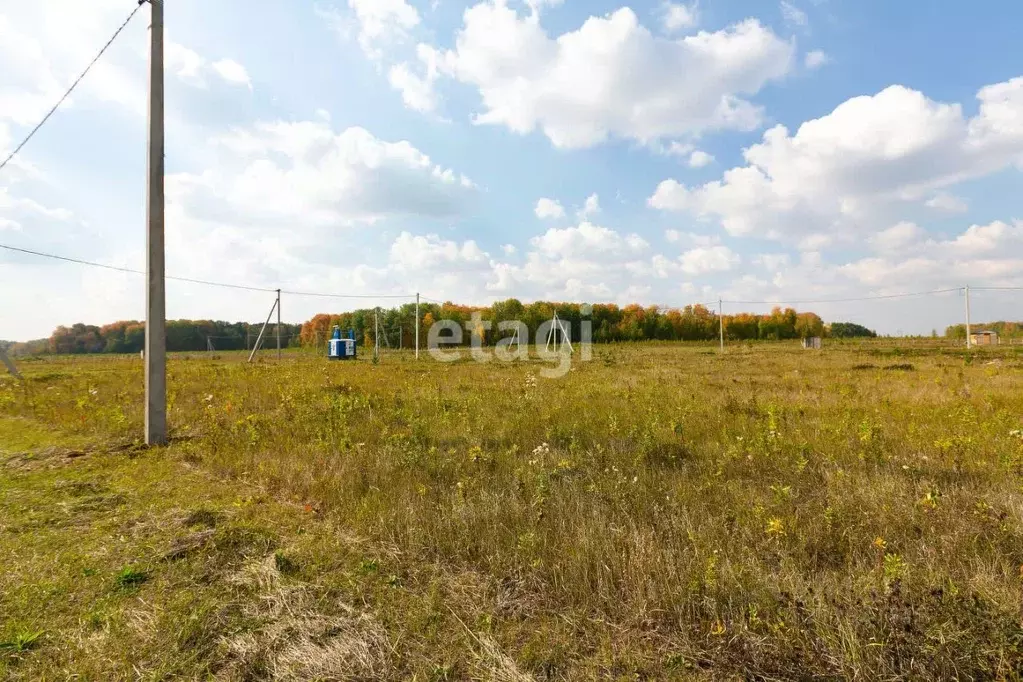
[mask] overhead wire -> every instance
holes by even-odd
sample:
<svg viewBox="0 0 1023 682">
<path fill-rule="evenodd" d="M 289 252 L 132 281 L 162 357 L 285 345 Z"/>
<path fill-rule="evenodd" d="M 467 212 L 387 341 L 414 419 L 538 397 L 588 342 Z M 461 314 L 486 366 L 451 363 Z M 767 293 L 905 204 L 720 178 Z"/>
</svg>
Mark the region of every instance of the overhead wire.
<svg viewBox="0 0 1023 682">
<path fill-rule="evenodd" d="M 146 275 L 144 271 L 74 258 L 27 249 L 4 244 L 0 244 L 0 248 L 16 252 L 78 264 L 131 274 Z M 175 276 L 167 275 L 168 279 L 218 287 L 275 293 L 277 289 L 257 287 Z"/>
<path fill-rule="evenodd" d="M 906 293 L 844 298 L 822 299 L 760 301 L 736 300 L 721 300 L 722 303 L 746 305 L 780 305 L 784 304 L 791 305 L 855 302 L 877 300 L 894 299 L 957 292 L 961 292 L 963 287 L 952 288 Z"/>
<path fill-rule="evenodd" d="M 76 79 L 39 122 L 29 132 L 26 136 L 8 155 L 0 164 L 0 171 L 12 160 L 50 118 L 78 85 L 126 27 L 141 7 L 144 2 L 139 2 L 124 21 Z"/>
<path fill-rule="evenodd" d="M 416 294 L 342 294 L 294 291 L 282 289 L 280 294 L 286 294 L 296 296 L 335 298 L 374 299 L 414 299 Z"/>
<path fill-rule="evenodd" d="M 125 267 L 117 266 L 27 249 L 0 243 L 0 248 L 15 252 L 67 262 L 131 274 L 146 275 L 144 271 Z M 278 288 L 252 286 L 170 275 L 166 275 L 166 279 L 210 286 L 267 293 L 278 293 Z M 297 296 L 364 299 L 385 299 L 398 298 L 413 299 L 415 295 L 377 294 L 342 294 L 303 292 L 281 289 L 279 293 Z"/>
<path fill-rule="evenodd" d="M 328 298 L 351 299 L 414 299 L 416 294 L 347 294 L 324 292 L 312 292 L 270 287 L 261 287 L 171 275 L 167 275 L 166 279 L 209 286 L 267 293 L 275 293 L 279 291 L 283 295 Z M 766 300 L 760 301 L 724 299 L 703 303 L 692 304 L 713 307 L 718 303 L 736 305 L 794 305 L 855 302 L 905 298 L 964 291 L 963 286 L 925 291 L 855 297 L 822 299 L 784 300 Z M 145 275 L 145 271 L 70 257 L 4 244 L 0 244 L 0 249 L 77 264 L 130 274 Z M 1023 287 L 970 287 L 976 291 L 1023 291 Z M 421 301 L 442 305 L 446 302 L 420 294 Z"/>
</svg>

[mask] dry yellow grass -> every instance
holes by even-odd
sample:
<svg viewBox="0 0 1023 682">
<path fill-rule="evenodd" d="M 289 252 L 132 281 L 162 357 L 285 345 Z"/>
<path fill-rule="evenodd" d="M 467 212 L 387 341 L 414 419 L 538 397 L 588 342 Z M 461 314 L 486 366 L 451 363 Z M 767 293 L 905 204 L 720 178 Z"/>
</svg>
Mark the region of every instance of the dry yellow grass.
<svg viewBox="0 0 1023 682">
<path fill-rule="evenodd" d="M 394 588 L 373 616 L 290 614 L 307 628 L 286 620 L 241 631 L 231 640 L 236 662 L 263 650 L 267 679 L 410 677 L 524 679 L 728 677 L 768 679 L 1016 679 L 1023 659 L 1020 614 L 1023 556 L 1023 393 L 1023 356 L 1008 348 L 973 353 L 938 347 L 905 349 L 875 342 L 807 352 L 789 344 L 734 347 L 722 356 L 710 347 L 675 344 L 602 346 L 560 380 L 542 379 L 539 363 L 440 363 L 396 353 L 345 365 L 302 354 L 248 366 L 235 357 L 174 357 L 170 365 L 172 445 L 166 453 L 212 475 L 252 485 L 359 540 L 381 557 L 353 570 Z M 8 381 L 0 385 L 0 416 L 53 427 L 95 442 L 118 443 L 141 433 L 141 365 L 137 358 L 65 358 L 24 363 L 28 390 Z M 303 648 L 320 626 L 355 632 L 314 671 Z M 432 663 L 421 642 L 433 641 L 446 632 L 452 647 L 438 646 Z M 295 603 L 308 603 L 305 589 L 295 592 Z M 306 632 L 284 643 L 281 632 Z"/>
</svg>

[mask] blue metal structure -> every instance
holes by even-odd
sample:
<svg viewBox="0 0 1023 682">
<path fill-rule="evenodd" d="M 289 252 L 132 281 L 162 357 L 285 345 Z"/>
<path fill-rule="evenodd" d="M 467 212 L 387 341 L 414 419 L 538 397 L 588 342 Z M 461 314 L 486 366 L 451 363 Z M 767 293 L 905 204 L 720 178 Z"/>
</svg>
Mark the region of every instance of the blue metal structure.
<svg viewBox="0 0 1023 682">
<path fill-rule="evenodd" d="M 340 327 L 336 324 L 333 329 L 332 337 L 328 342 L 328 358 L 341 360 L 348 359 L 356 359 L 355 329 L 350 329 L 348 333 L 348 338 L 342 338 Z"/>
</svg>

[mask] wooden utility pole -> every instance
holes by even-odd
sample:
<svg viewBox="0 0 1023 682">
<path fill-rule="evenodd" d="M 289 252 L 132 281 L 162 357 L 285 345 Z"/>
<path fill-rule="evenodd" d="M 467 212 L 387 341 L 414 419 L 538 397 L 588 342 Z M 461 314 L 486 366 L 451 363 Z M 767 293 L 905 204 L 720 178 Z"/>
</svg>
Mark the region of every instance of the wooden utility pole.
<svg viewBox="0 0 1023 682">
<path fill-rule="evenodd" d="M 147 445 L 164 445 L 167 441 L 166 396 L 166 325 L 164 215 L 164 71 L 163 0 L 148 0 L 151 8 L 147 173 L 147 276 L 145 350 L 145 441 Z"/>
</svg>

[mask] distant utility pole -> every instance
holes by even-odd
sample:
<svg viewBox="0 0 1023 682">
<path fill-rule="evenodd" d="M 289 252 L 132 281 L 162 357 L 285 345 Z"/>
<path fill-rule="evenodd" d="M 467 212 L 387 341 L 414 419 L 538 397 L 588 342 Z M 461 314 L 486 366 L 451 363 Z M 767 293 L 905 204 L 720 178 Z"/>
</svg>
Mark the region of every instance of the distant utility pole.
<svg viewBox="0 0 1023 682">
<path fill-rule="evenodd" d="M 248 358 L 248 362 L 251 363 L 256 353 L 259 349 L 261 345 L 264 333 L 273 315 L 275 309 L 279 308 L 279 296 L 272 305 L 267 318 L 262 327 Z M 278 320 L 279 318 L 279 309 L 278 311 Z M 279 333 L 279 324 L 278 326 L 278 335 Z"/>
<path fill-rule="evenodd" d="M 276 289 L 277 297 L 276 305 L 277 311 L 277 327 L 276 331 L 277 343 L 277 360 L 281 361 L 281 307 L 280 309 L 281 301 L 281 289 Z"/>
<path fill-rule="evenodd" d="M 970 290 L 969 285 L 965 285 L 965 299 L 966 321 L 966 341 L 967 349 L 972 348 L 971 332 L 970 309 L 970 296 L 969 298 Z"/>
<path fill-rule="evenodd" d="M 418 361 L 419 355 L 419 338 L 420 316 L 420 295 L 417 291 L 416 297 L 415 320 L 416 323 L 415 328 L 415 357 Z"/>
<path fill-rule="evenodd" d="M 162 445 L 167 443 L 166 394 L 166 310 L 165 287 L 164 208 L 164 55 L 163 32 L 163 0 L 149 0 L 151 10 L 147 174 L 147 277 L 145 351 L 145 441 L 147 445 Z"/>
<path fill-rule="evenodd" d="M 374 312 L 374 358 L 379 358 L 379 307 L 377 307 Z"/>
<path fill-rule="evenodd" d="M 0 346 L 0 361 L 4 364 L 11 375 L 18 379 L 22 379 L 22 376 L 13 362 L 9 358 L 4 349 Z"/>
<path fill-rule="evenodd" d="M 720 351 L 724 352 L 724 335 L 722 305 L 722 301 L 719 297 L 718 305 L 719 321 Z"/>
</svg>

